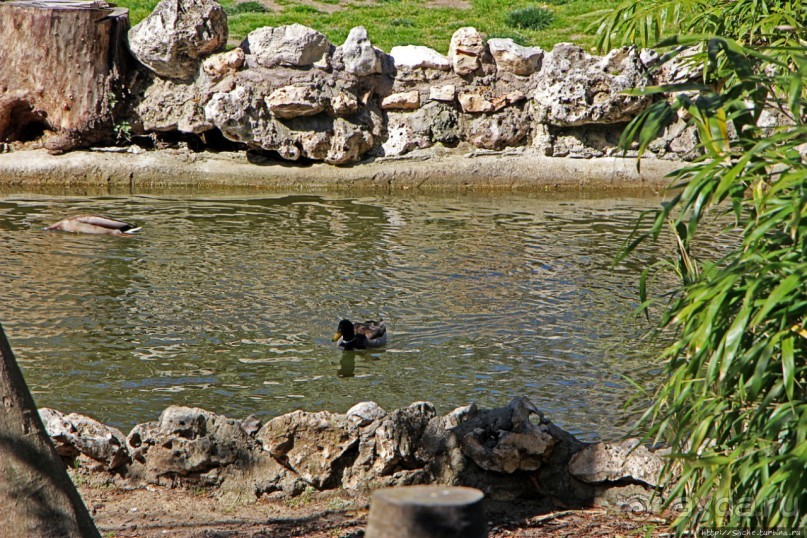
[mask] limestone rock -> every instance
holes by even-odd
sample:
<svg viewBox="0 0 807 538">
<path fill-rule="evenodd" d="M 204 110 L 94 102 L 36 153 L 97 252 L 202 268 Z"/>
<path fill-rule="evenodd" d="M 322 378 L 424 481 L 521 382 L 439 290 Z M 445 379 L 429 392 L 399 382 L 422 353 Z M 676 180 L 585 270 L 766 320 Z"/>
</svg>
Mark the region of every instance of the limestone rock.
<svg viewBox="0 0 807 538">
<path fill-rule="evenodd" d="M 527 108 L 522 104 L 501 108 L 499 111 L 487 114 L 471 115 L 462 115 L 461 120 L 461 131 L 464 139 L 478 148 L 494 150 L 501 150 L 507 147 L 513 147 L 521 145 L 526 138 L 529 131 L 530 119 Z"/>
<path fill-rule="evenodd" d="M 193 133 L 197 134 L 211 129 L 214 125 L 206 119 L 204 110 L 199 104 L 205 100 L 205 93 L 202 87 L 196 83 L 188 83 L 155 77 L 150 82 L 139 102 L 134 107 L 135 119 L 134 123 L 137 127 L 137 131 L 150 132 L 161 132 L 178 131 L 184 133 Z"/>
<path fill-rule="evenodd" d="M 550 135 L 548 127 L 546 132 L 540 133 L 533 132 L 533 147 L 537 149 L 540 137 L 548 137 L 551 148 L 549 155 L 557 157 L 580 158 L 588 159 L 592 158 L 615 155 L 622 155 L 622 151 L 618 146 L 620 135 L 620 131 L 608 125 L 587 125 L 589 126 L 558 128 L 552 128 Z"/>
<path fill-rule="evenodd" d="M 385 156 L 398 156 L 413 150 L 427 148 L 438 142 L 448 145 L 452 145 L 459 141 L 459 122 L 456 110 L 452 107 L 437 102 L 433 102 L 414 112 L 388 112 L 387 117 L 387 138 L 382 145 L 382 151 Z"/>
<path fill-rule="evenodd" d="M 56 410 L 46 408 L 42 408 L 38 411 L 43 422 L 60 455 L 65 457 L 74 458 L 81 454 L 100 464 L 106 470 L 113 470 L 121 466 L 129 460 L 129 455 L 126 445 L 126 437 L 117 429 L 103 424 L 89 417 L 73 413 L 66 415 Z"/>
<path fill-rule="evenodd" d="M 458 29 L 453 35 L 451 39 L 448 54 L 448 58 L 451 63 L 453 70 L 457 75 L 464 76 L 472 74 L 481 68 L 485 49 L 484 36 L 474 28 L 470 27 L 464 27 Z"/>
<path fill-rule="evenodd" d="M 384 156 L 399 156 L 416 149 L 423 149 L 431 146 L 432 142 L 429 135 L 428 126 L 419 121 L 413 121 L 413 113 L 401 112 L 389 112 L 387 115 L 387 138 L 382 145 L 382 151 Z"/>
<path fill-rule="evenodd" d="M 387 96 L 382 99 L 380 105 L 383 110 L 414 110 L 420 107 L 420 93 L 416 90 L 412 90 L 407 92 L 394 93 Z"/>
<path fill-rule="evenodd" d="M 129 30 L 128 34 L 129 48 L 135 58 L 159 76 L 184 80 L 194 77 L 203 58 L 223 49 L 226 44 L 228 36 L 227 16 L 219 3 L 215 0 L 161 0 L 149 16 Z"/>
<path fill-rule="evenodd" d="M 375 432 L 375 444 L 376 460 L 373 467 L 378 474 L 387 475 L 406 469 L 411 469 L 424 466 L 417 456 L 420 440 L 428 423 L 436 414 L 434 407 L 430 402 L 416 402 L 405 408 L 397 409 L 384 418 Z"/>
<path fill-rule="evenodd" d="M 482 416 L 466 421 L 455 429 L 461 440 L 461 452 L 483 469 L 501 473 L 513 473 L 517 471 L 535 471 L 548 461 L 558 440 L 552 435 L 547 422 L 542 419 L 538 425 L 531 423 L 530 416 L 539 412 L 524 398 L 516 398 L 508 407 L 497 410 L 499 416 L 489 417 L 482 421 Z"/>
<path fill-rule="evenodd" d="M 211 56 L 202 62 L 202 69 L 204 73 L 216 81 L 227 75 L 234 73 L 243 66 L 245 59 L 245 55 L 243 49 L 237 47 L 229 51 Z"/>
<path fill-rule="evenodd" d="M 144 474 L 147 481 L 157 481 L 162 476 L 186 476 L 203 473 L 219 467 L 250 459 L 251 441 L 239 422 L 198 408 L 171 406 L 163 411 L 158 422 L 138 425 L 130 433 L 127 439 L 127 444 L 134 460 L 144 467 Z"/>
<path fill-rule="evenodd" d="M 492 102 L 487 99 L 481 94 L 477 92 L 461 92 L 457 97 L 463 112 L 468 113 L 479 113 L 494 112 L 494 106 Z"/>
<path fill-rule="evenodd" d="M 382 417 L 359 429 L 358 454 L 350 467 L 345 469 L 342 480 L 342 486 L 350 490 L 357 490 L 380 486 L 410 485 L 429 482 L 429 474 L 424 468 L 426 463 L 417 454 L 420 447 L 420 440 L 429 422 L 435 415 L 434 407 L 429 402 L 417 402 L 406 408 L 398 409 Z"/>
<path fill-rule="evenodd" d="M 309 67 L 322 60 L 331 48 L 331 44 L 322 33 L 302 25 L 296 24 L 277 27 L 261 27 L 249 33 L 241 45 L 247 54 L 254 56 L 256 63 L 264 67 L 274 67 L 279 65 L 293 67 Z"/>
<path fill-rule="evenodd" d="M 469 405 L 456 408 L 445 416 L 445 423 L 446 427 L 451 428 L 455 427 L 476 417 L 479 413 L 478 406 L 474 403 Z"/>
<path fill-rule="evenodd" d="M 133 485 L 167 479 L 173 484 L 217 486 L 220 499 L 254 501 L 254 494 L 286 497 L 299 495 L 309 488 L 360 491 L 377 487 L 422 484 L 466 485 L 483 489 L 490 500 L 508 502 L 539 497 L 562 506 L 573 505 L 657 508 L 648 501 L 658 485 L 662 459 L 635 440 L 587 445 L 551 423 L 525 398 L 516 398 L 503 408 L 482 411 L 474 405 L 458 408 L 444 416 L 437 416 L 433 404 L 421 402 L 387 413 L 373 402 L 361 402 L 344 414 L 295 412 L 270 420 L 255 433 L 260 424 L 257 419 L 233 420 L 196 408 L 168 407 L 156 422 L 137 424 L 122 446 L 122 434 L 90 419 L 46 409 L 39 411 L 49 432 L 64 457 L 92 457 Z M 287 120 L 295 147 L 304 152 L 332 152 L 332 136 L 316 126 L 341 128 L 337 119 L 332 126 L 325 114 Z M 424 115 L 429 107 L 431 118 L 456 109 L 440 103 L 431 103 L 415 113 L 392 113 L 402 116 Z M 129 456 L 122 465 L 113 462 L 128 448 Z M 114 447 L 119 451 L 91 448 L 96 445 Z"/>
<path fill-rule="evenodd" d="M 575 477 L 587 483 L 598 483 L 634 480 L 655 487 L 661 486 L 660 477 L 664 462 L 660 456 L 652 452 L 637 439 L 628 439 L 618 443 L 597 443 L 586 447 L 572 457 L 569 463 L 569 471 Z"/>
<path fill-rule="evenodd" d="M 232 91 L 215 93 L 203 108 L 206 120 L 221 130 L 225 137 L 236 142 L 247 143 L 253 141 L 253 126 L 258 122 L 257 113 L 252 105 L 251 92 L 244 86 L 236 86 Z"/>
<path fill-rule="evenodd" d="M 273 115 L 267 99 L 261 98 L 260 89 L 240 85 L 228 92 L 218 92 L 213 95 L 205 107 L 206 118 L 221 131 L 224 136 L 233 141 L 245 143 L 251 147 L 274 151 L 287 160 L 295 160 L 304 157 L 333 164 L 344 164 L 355 161 L 372 148 L 375 142 L 374 127 L 377 118 L 365 110 L 351 116 L 350 121 L 342 117 L 332 117 L 325 114 L 327 107 L 323 94 L 316 92 L 308 99 L 298 102 L 292 106 L 291 101 L 280 101 L 275 102 L 282 118 Z M 295 115 L 301 112 L 312 113 L 315 115 Z M 313 111 L 320 110 L 322 115 Z"/>
<path fill-rule="evenodd" d="M 497 72 L 507 72 L 522 76 L 529 76 L 536 72 L 539 68 L 544 55 L 543 49 L 536 47 L 526 47 L 516 44 L 512 39 L 492 38 L 488 40 L 488 49 L 496 64 Z"/>
<path fill-rule="evenodd" d="M 574 126 L 594 124 L 608 124 L 625 122 L 631 119 L 649 103 L 648 97 L 623 95 L 622 91 L 646 85 L 646 81 L 637 50 L 626 48 L 613 50 L 605 57 L 591 56 L 578 46 L 567 43 L 558 43 L 550 53 L 545 55 L 533 99 L 539 113 L 536 119 L 540 122 L 556 126 Z"/>
<path fill-rule="evenodd" d="M 697 127 L 678 117 L 675 121 L 665 127 L 660 136 L 649 145 L 648 149 L 658 157 L 663 157 L 670 154 L 679 158 L 690 159 L 698 155 L 699 147 L 699 139 Z"/>
<path fill-rule="evenodd" d="M 302 411 L 296 411 L 276 418 L 266 423 L 256 437 L 264 449 L 277 461 L 297 474 L 307 483 L 318 489 L 333 487 L 339 484 L 342 471 L 347 462 L 346 456 L 358 443 L 358 431 L 345 416 L 326 412 L 310 413 Z"/>
<path fill-rule="evenodd" d="M 370 41 L 366 30 L 362 25 L 351 29 L 343 45 L 336 49 L 335 56 L 338 56 L 344 64 L 345 71 L 356 76 L 361 77 L 381 73 L 382 71 L 382 64 L 379 56 Z"/>
<path fill-rule="evenodd" d="M 452 84 L 446 84 L 448 85 L 436 86 L 430 86 L 429 99 L 436 101 L 448 102 L 452 102 L 456 95 L 456 86 Z"/>
<path fill-rule="evenodd" d="M 294 497 L 303 493 L 310 485 L 297 475 L 279 463 L 266 452 L 260 451 L 253 454 L 249 465 L 242 468 L 232 469 L 233 465 L 224 472 L 219 497 L 223 498 L 228 494 L 236 498 L 247 497 L 248 502 L 254 502 L 256 496 L 267 494 L 277 494 L 287 497 Z"/>
<path fill-rule="evenodd" d="M 247 435 L 251 436 L 255 436 L 262 426 L 262 422 L 259 418 L 254 415 L 250 415 L 245 419 L 241 422 L 241 428 Z"/>
<path fill-rule="evenodd" d="M 371 401 L 369 402 L 360 402 L 349 409 L 346 414 L 347 419 L 355 425 L 359 427 L 366 426 L 377 420 L 384 418 L 388 414 L 376 403 Z"/>
<path fill-rule="evenodd" d="M 423 46 L 408 45 L 404 46 L 396 46 L 391 49 L 390 55 L 393 59 L 396 68 L 409 70 L 418 69 L 433 69 L 443 71 L 449 71 L 451 68 L 451 62 L 447 57 L 430 48 Z"/>
<path fill-rule="evenodd" d="M 359 109 L 359 105 L 357 97 L 349 92 L 339 90 L 331 100 L 331 108 L 335 116 L 346 117 L 356 114 Z"/>
<path fill-rule="evenodd" d="M 303 116 L 311 116 L 322 112 L 325 108 L 322 93 L 317 89 L 310 86 L 286 86 L 276 90 L 265 98 L 266 105 L 275 117 L 285 119 Z"/>
<path fill-rule="evenodd" d="M 369 127 L 360 123 L 356 123 L 348 121 L 342 118 L 337 118 L 333 124 L 333 135 L 330 141 L 330 148 L 324 159 L 325 163 L 340 165 L 358 161 L 367 152 L 374 146 L 374 136 Z"/>
<path fill-rule="evenodd" d="M 274 125 L 274 140 L 264 137 L 261 143 L 265 149 L 274 149 L 286 158 L 283 153 L 285 144 L 292 150 L 296 149 L 302 157 L 339 165 L 357 161 L 365 153 L 371 149 L 374 143 L 374 136 L 364 117 L 353 118 L 349 120 L 342 118 L 332 118 L 321 115 L 311 117 L 301 117 L 286 121 L 284 125 Z"/>
<path fill-rule="evenodd" d="M 470 113 L 481 113 L 496 112 L 508 106 L 524 101 L 526 97 L 520 90 L 515 90 L 506 94 L 497 96 L 489 97 L 479 91 L 469 92 L 461 92 L 458 97 L 463 112 Z"/>
</svg>

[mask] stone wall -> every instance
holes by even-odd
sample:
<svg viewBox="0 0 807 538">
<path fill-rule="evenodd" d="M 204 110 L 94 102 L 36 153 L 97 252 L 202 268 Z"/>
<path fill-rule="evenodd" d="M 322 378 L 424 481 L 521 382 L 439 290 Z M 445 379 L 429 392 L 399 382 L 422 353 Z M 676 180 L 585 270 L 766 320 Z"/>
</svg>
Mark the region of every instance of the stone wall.
<svg viewBox="0 0 807 538">
<path fill-rule="evenodd" d="M 634 439 L 616 443 L 583 443 L 553 424 L 525 398 L 517 398 L 505 407 L 484 411 L 471 404 L 439 417 L 431 403 L 421 402 L 388 412 L 372 402 L 358 403 L 345 414 L 297 411 L 263 422 L 257 419 L 234 420 L 198 408 L 168 407 L 157 421 L 136 425 L 128 435 L 87 417 L 43 408 L 39 413 L 61 456 L 71 464 L 115 476 L 129 487 L 151 484 L 216 486 L 220 494 L 291 497 L 311 488 L 322 491 L 339 488 L 360 494 L 382 486 L 425 484 L 463 485 L 479 488 L 493 501 L 536 500 L 550 507 L 614 504 L 633 510 L 651 508 L 654 490 L 658 490 L 663 458 Z"/>
<path fill-rule="evenodd" d="M 488 39 L 473 28 L 459 28 L 451 39 L 448 56 L 422 46 L 397 46 L 387 53 L 373 46 L 364 27 L 353 28 L 343 45 L 333 46 L 321 32 L 297 24 L 256 29 L 237 47 L 222 53 L 228 32 L 226 18 L 216 0 L 162 1 L 150 16 L 129 31 L 129 49 L 142 66 L 130 82 L 130 122 L 136 134 L 177 132 L 205 137 L 215 129 L 240 148 L 270 151 L 289 161 L 304 159 L 342 165 L 373 157 L 401 155 L 439 145 L 452 147 L 463 143 L 494 152 L 515 147 L 549 156 L 587 158 L 621 154 L 615 147 L 624 124 L 650 103 L 647 97 L 625 95 L 622 91 L 648 84 L 647 69 L 657 58 L 654 54 L 627 48 L 615 50 L 602 57 L 591 55 L 578 46 L 563 42 L 550 51 L 517 45 L 511 39 Z M 677 159 L 691 157 L 696 147 L 696 133 L 679 120 L 669 126 L 667 136 L 650 148 L 654 156 Z"/>
</svg>

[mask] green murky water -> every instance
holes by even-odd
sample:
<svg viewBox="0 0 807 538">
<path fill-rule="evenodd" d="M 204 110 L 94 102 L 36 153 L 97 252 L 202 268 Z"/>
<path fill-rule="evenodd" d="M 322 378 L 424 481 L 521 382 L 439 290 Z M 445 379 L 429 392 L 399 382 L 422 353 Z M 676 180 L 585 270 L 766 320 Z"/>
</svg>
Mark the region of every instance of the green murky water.
<svg viewBox="0 0 807 538">
<path fill-rule="evenodd" d="M 326 195 L 76 197 L 10 194 L 0 196 L 0 281 L 3 286 L 0 316 L 38 404 L 87 414 L 127 430 L 136 423 L 154 419 L 170 403 L 198 406 L 233 417 L 272 417 L 295 409 L 344 411 L 359 401 L 373 400 L 389 410 L 421 399 L 433 402 L 441 414 L 474 401 L 485 408 L 505 405 L 513 396 L 526 395 L 555 422 L 587 439 L 624 433 L 637 409 L 623 409 L 633 390 L 623 374 L 651 386 L 657 373 L 650 361 L 660 346 L 643 338 L 648 324 L 634 315 L 641 262 L 654 257 L 652 249 L 612 269 L 612 258 L 641 211 L 658 205 L 659 199 L 546 199 L 524 196 L 347 197 Z M 369 353 L 341 353 L 329 340 L 340 317 L 386 319 L 391 339 L 385 350 Z M 144 225 L 137 237 L 82 236 L 41 230 L 66 215 L 93 211 Z"/>
</svg>

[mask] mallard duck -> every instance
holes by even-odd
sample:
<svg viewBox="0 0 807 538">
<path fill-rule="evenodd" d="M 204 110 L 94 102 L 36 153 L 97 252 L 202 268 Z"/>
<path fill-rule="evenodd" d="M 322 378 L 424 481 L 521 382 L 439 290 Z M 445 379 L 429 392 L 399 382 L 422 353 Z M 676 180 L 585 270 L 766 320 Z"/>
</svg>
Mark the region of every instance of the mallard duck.
<svg viewBox="0 0 807 538">
<path fill-rule="evenodd" d="M 343 350 L 350 350 L 374 348 L 380 347 L 386 344 L 387 339 L 385 322 L 382 320 L 377 322 L 375 321 L 358 322 L 354 323 L 343 318 L 339 323 L 337 331 L 333 338 L 339 348 Z"/>
<path fill-rule="evenodd" d="M 113 235 L 132 234 L 142 229 L 126 222 L 125 222 L 97 215 L 82 215 L 66 218 L 44 229 L 46 230 L 58 230 L 75 233 L 96 234 L 109 234 Z"/>
</svg>

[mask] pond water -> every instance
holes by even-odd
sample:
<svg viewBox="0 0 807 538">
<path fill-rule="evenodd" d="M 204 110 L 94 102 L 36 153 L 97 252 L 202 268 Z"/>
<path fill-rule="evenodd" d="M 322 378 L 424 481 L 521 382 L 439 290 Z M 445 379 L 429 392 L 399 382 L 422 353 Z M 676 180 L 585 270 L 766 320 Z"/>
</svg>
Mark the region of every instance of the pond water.
<svg viewBox="0 0 807 538">
<path fill-rule="evenodd" d="M 650 387 L 658 375 L 652 361 L 662 344 L 644 338 L 649 324 L 634 314 L 640 269 L 657 254 L 651 249 L 612 269 L 613 257 L 641 211 L 658 206 L 659 198 L 561 199 L 536 196 L 350 196 L 266 193 L 259 195 L 161 195 L 80 197 L 27 194 L 0 195 L 0 281 L 3 285 L 0 317 L 38 405 L 87 414 L 128 431 L 135 423 L 153 420 L 170 404 L 199 406 L 238 419 L 254 413 L 264 419 L 296 409 L 344 411 L 359 401 L 373 400 L 389 410 L 420 400 L 432 401 L 441 414 L 471 402 L 488 408 L 506 405 L 513 396 L 526 395 L 557 424 L 589 440 L 625 433 L 638 409 L 623 406 L 635 391 L 624 375 Z M 343 354 L 330 341 L 340 317 L 386 320 L 391 338 L 385 350 Z M 75 235 L 41 230 L 64 216 L 86 212 L 111 215 L 144 226 L 136 237 Z"/>
</svg>

